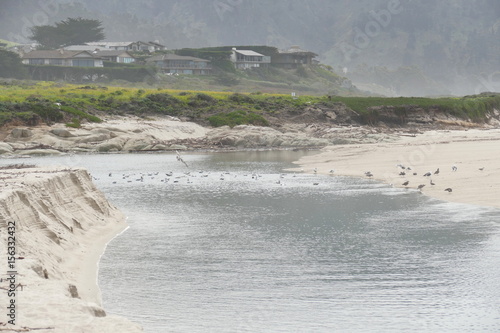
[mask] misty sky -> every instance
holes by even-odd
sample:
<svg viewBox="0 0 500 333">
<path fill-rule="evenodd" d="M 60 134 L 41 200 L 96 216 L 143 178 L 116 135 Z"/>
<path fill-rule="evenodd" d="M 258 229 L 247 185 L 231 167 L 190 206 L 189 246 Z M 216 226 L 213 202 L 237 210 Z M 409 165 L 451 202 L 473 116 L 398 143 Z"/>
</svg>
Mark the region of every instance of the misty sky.
<svg viewBox="0 0 500 333">
<path fill-rule="evenodd" d="M 382 79 L 383 74 L 388 76 L 387 81 L 394 81 L 393 75 L 410 75 L 416 86 L 428 85 L 446 92 L 469 93 L 475 90 L 495 90 L 499 84 L 496 74 L 500 68 L 500 0 L 357 0 L 153 0 L 38 0 L 0 0 L 0 38 L 18 42 L 29 42 L 30 26 L 49 24 L 71 17 L 92 18 L 102 20 L 107 41 L 158 40 L 170 49 L 230 45 L 266 45 L 285 49 L 295 44 L 319 54 L 319 59 L 339 71 L 344 67 L 358 81 L 372 81 L 375 75 L 380 85 L 387 85 Z M 404 71 L 407 67 L 415 68 L 412 72 Z M 388 73 L 381 72 L 384 67 Z"/>
</svg>

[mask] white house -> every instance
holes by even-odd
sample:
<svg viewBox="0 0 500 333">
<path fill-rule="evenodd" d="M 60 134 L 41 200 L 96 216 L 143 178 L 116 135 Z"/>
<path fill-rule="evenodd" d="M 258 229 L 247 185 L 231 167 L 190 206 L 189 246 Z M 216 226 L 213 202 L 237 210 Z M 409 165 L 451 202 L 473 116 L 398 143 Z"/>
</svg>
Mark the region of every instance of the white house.
<svg viewBox="0 0 500 333">
<path fill-rule="evenodd" d="M 116 50 L 97 50 L 92 52 L 93 55 L 99 57 L 103 59 L 103 61 L 107 61 L 121 63 L 131 63 L 135 62 L 135 57 L 133 57 L 130 53 L 126 51 Z"/>
<path fill-rule="evenodd" d="M 234 64 L 237 69 L 247 69 L 251 68 L 264 67 L 268 66 L 271 61 L 271 56 L 266 56 L 251 50 L 237 50 L 236 48 L 232 48 L 232 53 L 230 59 Z"/>
</svg>

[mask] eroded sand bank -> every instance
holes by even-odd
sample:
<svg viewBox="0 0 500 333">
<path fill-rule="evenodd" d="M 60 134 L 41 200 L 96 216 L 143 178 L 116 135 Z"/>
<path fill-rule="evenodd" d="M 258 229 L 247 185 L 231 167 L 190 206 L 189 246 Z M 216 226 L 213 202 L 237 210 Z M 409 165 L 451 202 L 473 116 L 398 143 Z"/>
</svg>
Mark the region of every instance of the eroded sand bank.
<svg viewBox="0 0 500 333">
<path fill-rule="evenodd" d="M 1 323 L 7 328 L 30 331 L 55 333 L 80 332 L 143 332 L 141 327 L 125 318 L 107 314 L 102 307 L 100 293 L 97 283 L 97 263 L 108 241 L 126 228 L 125 219 L 121 212 L 109 203 L 101 192 L 94 186 L 87 171 L 83 169 L 29 168 L 0 170 L 0 225 L 1 235 L 0 268 L 4 279 L 0 284 L 1 304 L 4 309 L 13 298 L 16 306 L 14 326 L 8 323 L 8 317 L 2 316 Z M 16 289 L 14 298 L 8 295 L 9 283 L 4 274 L 8 271 L 6 252 L 8 230 L 15 231 L 15 253 Z"/>
</svg>

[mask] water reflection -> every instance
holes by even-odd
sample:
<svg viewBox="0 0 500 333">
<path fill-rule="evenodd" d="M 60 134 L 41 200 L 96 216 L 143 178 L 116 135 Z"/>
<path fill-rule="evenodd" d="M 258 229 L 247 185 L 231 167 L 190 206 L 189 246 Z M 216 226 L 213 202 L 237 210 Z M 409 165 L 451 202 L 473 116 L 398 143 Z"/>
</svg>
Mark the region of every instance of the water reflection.
<svg viewBox="0 0 500 333">
<path fill-rule="evenodd" d="M 130 229 L 111 243 L 101 261 L 100 282 L 107 312 L 124 315 L 142 323 L 148 332 L 276 332 L 305 331 L 323 332 L 342 331 L 361 332 L 384 331 L 498 331 L 500 327 L 500 295 L 498 284 L 500 253 L 499 211 L 443 202 L 427 198 L 416 191 L 399 190 L 365 179 L 286 173 L 282 172 L 300 157 L 301 152 L 239 152 L 233 153 L 183 155 L 190 168 L 178 162 L 172 154 L 82 156 L 82 164 L 90 170 L 110 200 L 129 216 Z"/>
</svg>

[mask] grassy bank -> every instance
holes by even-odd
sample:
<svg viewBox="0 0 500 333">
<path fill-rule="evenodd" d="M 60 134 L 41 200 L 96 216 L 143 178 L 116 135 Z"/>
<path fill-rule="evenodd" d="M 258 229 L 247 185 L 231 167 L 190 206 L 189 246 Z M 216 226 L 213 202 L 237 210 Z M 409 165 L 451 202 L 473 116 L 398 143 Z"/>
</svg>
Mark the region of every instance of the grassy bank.
<svg viewBox="0 0 500 333">
<path fill-rule="evenodd" d="M 66 122 L 68 126 L 77 127 L 83 122 L 99 122 L 107 115 L 135 115 L 139 116 L 158 115 L 167 115 L 187 118 L 200 123 L 214 126 L 246 124 L 268 125 L 268 117 L 281 118 L 285 121 L 287 116 L 291 114 L 297 115 L 302 113 L 312 106 L 323 108 L 338 107 L 340 102 L 362 116 L 377 113 L 373 108 L 379 106 L 391 106 L 405 110 L 410 106 L 421 108 L 425 110 L 433 109 L 465 119 L 481 122 L 492 109 L 500 109 L 500 94 L 486 94 L 456 98 L 402 98 L 315 96 L 293 96 L 289 94 L 243 93 L 165 89 L 160 88 L 148 89 L 92 85 L 74 85 L 62 83 L 46 82 L 9 81 L 0 84 L 0 126 L 10 122 L 19 122 L 29 125 L 35 125 L 39 123 Z"/>
</svg>

